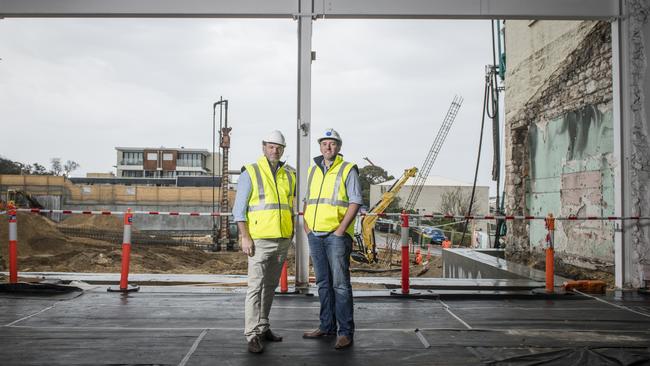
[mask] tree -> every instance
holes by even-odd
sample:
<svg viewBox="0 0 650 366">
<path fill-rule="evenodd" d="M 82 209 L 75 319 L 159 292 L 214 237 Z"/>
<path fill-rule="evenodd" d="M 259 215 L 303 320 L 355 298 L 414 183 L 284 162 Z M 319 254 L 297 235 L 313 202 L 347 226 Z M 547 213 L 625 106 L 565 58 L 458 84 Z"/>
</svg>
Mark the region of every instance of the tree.
<svg viewBox="0 0 650 366">
<path fill-rule="evenodd" d="M 45 175 L 49 174 L 49 173 L 44 166 L 38 163 L 32 163 L 34 164 L 27 166 L 30 167 L 29 172 L 29 174 L 34 175 Z"/>
<path fill-rule="evenodd" d="M 0 157 L 0 174 L 21 174 L 21 165 L 23 164 L 20 164 L 11 160 Z"/>
<path fill-rule="evenodd" d="M 80 165 L 76 162 L 71 160 L 67 160 L 65 164 L 63 166 L 63 175 L 66 177 L 68 177 L 70 173 L 80 167 Z"/>
<path fill-rule="evenodd" d="M 471 213 L 468 213 L 471 193 L 465 194 L 462 193 L 461 187 L 457 187 L 450 191 L 444 192 L 441 196 L 441 203 L 440 207 L 443 213 L 449 213 L 457 215 L 462 215 L 473 214 L 477 211 L 476 204 L 476 197 L 475 197 L 472 205 L 472 209 Z"/>
<path fill-rule="evenodd" d="M 50 160 L 51 164 L 51 171 L 53 175 L 60 175 L 63 169 L 60 158 L 53 158 Z"/>
<path fill-rule="evenodd" d="M 370 186 L 374 184 L 379 184 L 395 178 L 389 175 L 387 171 L 380 167 L 375 165 L 367 165 L 359 170 L 359 175 L 362 192 L 363 202 L 366 207 L 370 207 L 371 203 L 369 201 Z"/>
<path fill-rule="evenodd" d="M 444 214 L 465 215 L 472 215 L 476 213 L 477 209 L 476 204 L 477 200 L 475 195 L 471 210 L 468 214 L 468 210 L 470 201 L 471 193 L 463 194 L 461 187 L 456 187 L 455 189 L 444 192 L 441 196 L 441 203 L 440 207 Z M 457 230 L 461 232 L 464 231 L 464 222 L 460 222 L 452 226 Z M 442 219 L 438 224 L 445 224 L 454 222 L 456 220 L 448 219 Z"/>
</svg>

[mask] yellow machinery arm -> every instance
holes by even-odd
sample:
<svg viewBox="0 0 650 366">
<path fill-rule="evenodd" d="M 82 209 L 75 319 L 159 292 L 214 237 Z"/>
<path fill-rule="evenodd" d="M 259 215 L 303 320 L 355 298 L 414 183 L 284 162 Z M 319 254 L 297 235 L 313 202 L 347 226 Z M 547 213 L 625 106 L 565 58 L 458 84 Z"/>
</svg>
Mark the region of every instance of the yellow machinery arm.
<svg viewBox="0 0 650 366">
<path fill-rule="evenodd" d="M 361 221 L 361 236 L 357 235 L 357 240 L 361 239 L 360 249 L 363 249 L 363 256 L 366 258 L 358 258 L 364 262 L 372 263 L 377 261 L 376 246 L 374 236 L 374 228 L 379 214 L 383 213 L 395 198 L 401 189 L 409 179 L 417 174 L 418 169 L 414 167 L 405 170 L 401 178 L 394 183 L 390 188 L 390 189 L 383 194 L 381 199 L 369 212 L 371 215 L 364 216 Z"/>
</svg>

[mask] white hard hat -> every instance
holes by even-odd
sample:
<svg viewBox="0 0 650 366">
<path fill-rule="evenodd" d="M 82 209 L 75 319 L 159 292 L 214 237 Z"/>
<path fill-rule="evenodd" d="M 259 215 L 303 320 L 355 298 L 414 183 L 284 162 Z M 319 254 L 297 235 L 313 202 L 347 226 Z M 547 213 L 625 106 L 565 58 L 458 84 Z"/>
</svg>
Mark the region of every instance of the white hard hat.
<svg viewBox="0 0 650 366">
<path fill-rule="evenodd" d="M 329 139 L 337 140 L 340 144 L 342 144 L 342 140 L 338 132 L 331 128 L 327 128 L 324 132 L 318 139 L 319 144 L 322 140 Z"/>
<path fill-rule="evenodd" d="M 281 145 L 286 148 L 286 145 L 285 138 L 281 132 L 277 130 L 273 130 L 263 141 L 263 142 L 276 144 Z"/>
</svg>

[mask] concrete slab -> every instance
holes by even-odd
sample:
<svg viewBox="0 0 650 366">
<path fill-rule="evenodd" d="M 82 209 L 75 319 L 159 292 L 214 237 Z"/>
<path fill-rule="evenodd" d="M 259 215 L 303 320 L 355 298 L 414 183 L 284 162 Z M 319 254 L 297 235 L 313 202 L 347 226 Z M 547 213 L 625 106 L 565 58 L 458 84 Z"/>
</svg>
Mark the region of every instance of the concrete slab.
<svg viewBox="0 0 650 366">
<path fill-rule="evenodd" d="M 454 300 L 393 298 L 386 296 L 355 297 L 356 341 L 352 349 L 338 352 L 333 349 L 333 340 L 303 340 L 302 331 L 316 327 L 319 309 L 318 298 L 299 295 L 276 297 L 271 317 L 273 329 L 285 337 L 284 342 L 268 344 L 263 355 L 248 354 L 243 336 L 243 289 L 217 289 L 198 286 L 143 287 L 139 293 L 119 294 L 105 292 L 105 286 L 87 287 L 81 296 L 40 297 L 0 294 L 0 365 L 136 364 L 145 365 L 297 365 L 303 364 L 352 365 L 461 365 L 485 363 L 523 364 L 545 360 L 574 360 L 579 358 L 600 361 L 650 363 L 650 314 L 639 311 L 645 309 L 649 299 L 636 296 L 628 302 L 625 298 L 574 296 L 551 300 L 529 299 Z M 421 330 L 422 339 L 417 336 L 415 329 Z"/>
</svg>

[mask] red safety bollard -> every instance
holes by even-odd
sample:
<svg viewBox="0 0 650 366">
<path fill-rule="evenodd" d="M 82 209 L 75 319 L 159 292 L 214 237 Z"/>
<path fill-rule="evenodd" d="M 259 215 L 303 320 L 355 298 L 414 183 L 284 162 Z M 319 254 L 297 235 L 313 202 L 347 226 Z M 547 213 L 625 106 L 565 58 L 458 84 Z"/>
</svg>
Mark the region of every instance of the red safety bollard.
<svg viewBox="0 0 650 366">
<path fill-rule="evenodd" d="M 546 239 L 547 244 L 546 249 L 546 258 L 545 262 L 546 274 L 546 289 L 545 287 L 547 293 L 554 293 L 554 241 L 555 219 L 551 213 L 549 213 L 548 217 L 545 219 L 546 227 L 548 231 Z"/>
<path fill-rule="evenodd" d="M 287 261 L 285 260 L 283 264 L 281 273 L 280 282 L 280 292 L 283 293 L 287 293 L 288 291 L 288 274 Z"/>
<path fill-rule="evenodd" d="M 14 202 L 10 201 L 7 208 L 7 212 L 9 221 L 9 281 L 12 285 L 17 283 L 17 217 L 16 208 Z"/>
<path fill-rule="evenodd" d="M 403 211 L 401 216 L 402 220 L 401 231 L 401 248 L 402 272 L 401 270 L 402 278 L 402 294 L 408 294 L 409 292 L 409 238 L 409 217 L 407 212 Z"/>
<path fill-rule="evenodd" d="M 131 241 L 131 234 L 133 218 L 133 215 L 130 208 L 124 215 L 124 232 L 123 237 L 122 252 L 120 285 L 119 289 L 108 288 L 107 291 L 112 292 L 132 292 L 140 290 L 138 286 L 130 286 L 128 283 L 128 278 L 130 261 Z"/>
</svg>

